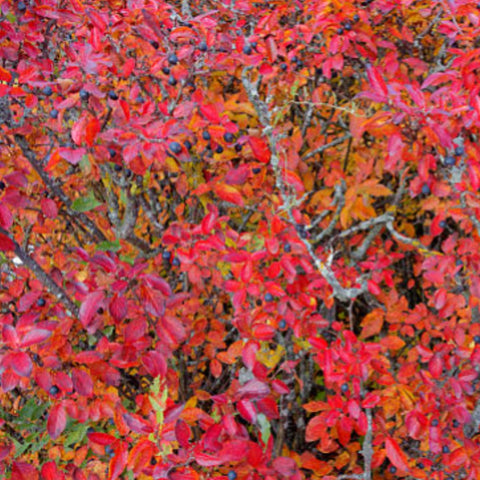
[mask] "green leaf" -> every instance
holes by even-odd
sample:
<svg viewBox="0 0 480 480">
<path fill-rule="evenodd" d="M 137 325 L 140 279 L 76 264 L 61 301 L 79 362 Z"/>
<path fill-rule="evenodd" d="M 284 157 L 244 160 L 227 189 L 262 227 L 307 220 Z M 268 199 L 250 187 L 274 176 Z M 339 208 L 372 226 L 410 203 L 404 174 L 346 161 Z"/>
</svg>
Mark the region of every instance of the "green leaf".
<svg viewBox="0 0 480 480">
<path fill-rule="evenodd" d="M 257 421 L 260 429 L 262 441 L 266 446 L 271 436 L 271 429 L 270 424 L 267 418 L 263 413 L 259 413 L 257 416 Z"/>
<path fill-rule="evenodd" d="M 82 213 L 92 210 L 99 206 L 103 204 L 98 201 L 95 197 L 91 191 L 88 196 L 84 197 L 80 197 L 74 200 L 71 206 L 72 210 Z"/>
<path fill-rule="evenodd" d="M 71 430 L 66 437 L 64 443 L 65 446 L 72 446 L 77 444 L 81 444 L 85 437 L 89 426 L 87 423 L 76 423 L 71 429 Z"/>
<path fill-rule="evenodd" d="M 98 244 L 97 243 L 96 249 L 101 251 L 105 251 L 118 252 L 121 248 L 121 246 L 119 240 L 117 240 L 113 242 L 105 241 Z"/>
</svg>

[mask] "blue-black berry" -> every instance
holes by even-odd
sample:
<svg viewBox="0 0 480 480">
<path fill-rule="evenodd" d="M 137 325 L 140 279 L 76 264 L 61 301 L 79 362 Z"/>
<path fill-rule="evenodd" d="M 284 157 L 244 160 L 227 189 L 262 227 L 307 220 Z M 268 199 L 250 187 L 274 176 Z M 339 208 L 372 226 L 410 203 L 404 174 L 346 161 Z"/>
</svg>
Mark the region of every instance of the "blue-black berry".
<svg viewBox="0 0 480 480">
<path fill-rule="evenodd" d="M 239 143 L 235 144 L 235 149 L 238 153 L 239 152 L 242 150 L 243 146 L 242 144 L 237 144 Z"/>
<path fill-rule="evenodd" d="M 442 451 L 444 454 L 448 454 L 450 452 L 450 448 L 446 445 L 442 447 Z"/>
<path fill-rule="evenodd" d="M 83 89 L 81 89 L 79 93 L 81 99 L 84 100 L 88 100 L 89 96 L 89 92 Z"/>
<path fill-rule="evenodd" d="M 284 246 L 284 250 L 286 253 L 290 253 L 292 249 L 290 244 L 288 243 L 287 242 Z"/>
<path fill-rule="evenodd" d="M 42 307 L 46 305 L 46 303 L 45 299 L 41 298 L 40 297 L 37 301 L 37 305 L 38 307 Z"/>
<path fill-rule="evenodd" d="M 59 389 L 56 385 L 52 386 L 49 390 L 49 394 L 53 396 L 57 395 L 59 393 Z"/>
<path fill-rule="evenodd" d="M 457 146 L 454 151 L 454 152 L 456 156 L 460 156 L 464 154 L 465 151 L 463 146 Z"/>
<path fill-rule="evenodd" d="M 281 319 L 283 320 L 280 320 L 279 324 L 279 328 L 281 329 L 285 329 L 287 324 L 285 319 Z"/>
<path fill-rule="evenodd" d="M 49 114 L 52 119 L 56 119 L 57 118 L 59 113 L 58 110 L 54 109 L 52 109 Z"/>
<path fill-rule="evenodd" d="M 192 147 L 192 143 L 188 140 L 187 139 L 184 143 L 185 148 L 188 150 L 190 150 Z"/>
<path fill-rule="evenodd" d="M 202 133 L 202 138 L 207 141 L 208 141 L 212 138 L 211 137 L 210 133 L 206 130 L 205 129 Z"/>
<path fill-rule="evenodd" d="M 26 10 L 26 4 L 22 1 L 17 4 L 18 11 L 21 12 L 25 12 Z"/>
<path fill-rule="evenodd" d="M 175 257 L 172 261 L 172 265 L 176 267 L 179 267 L 181 264 L 180 260 L 178 259 L 180 258 Z"/>
<path fill-rule="evenodd" d="M 342 35 L 344 33 L 344 29 L 341 27 L 340 26 L 337 30 L 337 34 L 340 35 Z"/>
<path fill-rule="evenodd" d="M 172 65 L 176 65 L 178 62 L 178 58 L 175 53 L 168 55 L 168 62 Z"/>
<path fill-rule="evenodd" d="M 164 66 L 163 68 L 162 66 L 162 72 L 166 75 L 170 74 L 170 68 L 168 66 Z"/>
<path fill-rule="evenodd" d="M 224 150 L 222 146 L 220 145 L 218 145 L 216 149 L 216 153 L 219 154 L 223 153 Z"/>
<path fill-rule="evenodd" d="M 177 142 L 173 142 L 171 143 L 170 144 L 170 149 L 173 153 L 177 154 L 181 153 L 182 149 L 181 144 Z"/>
<path fill-rule="evenodd" d="M 170 75 L 168 80 L 168 84 L 171 86 L 175 86 L 177 83 L 177 81 L 173 75 Z"/>
<path fill-rule="evenodd" d="M 282 63 L 280 64 L 280 68 L 282 71 L 286 71 L 287 69 L 288 68 L 286 63 Z"/>
<path fill-rule="evenodd" d="M 422 194 L 426 195 L 430 194 L 430 187 L 426 184 L 425 183 L 422 187 L 421 192 Z"/>
<path fill-rule="evenodd" d="M 266 302 L 271 302 L 275 299 L 274 298 L 272 294 L 268 292 L 268 293 L 265 294 L 265 298 L 264 296 Z"/>
<path fill-rule="evenodd" d="M 439 420 L 437 419 L 433 419 L 431 423 L 433 427 L 437 427 L 439 424 Z"/>
<path fill-rule="evenodd" d="M 390 473 L 395 474 L 397 472 L 397 468 L 393 465 L 391 465 L 389 469 Z"/>
<path fill-rule="evenodd" d="M 234 135 L 232 133 L 228 132 L 227 131 L 224 135 L 224 138 L 225 142 L 229 143 L 233 142 L 234 138 Z"/>
<path fill-rule="evenodd" d="M 159 43 L 156 41 L 151 41 L 150 43 L 154 49 L 158 49 L 159 47 Z"/>
<path fill-rule="evenodd" d="M 111 158 L 115 157 L 116 153 L 115 149 L 111 148 L 108 148 L 108 151 Z"/>
<path fill-rule="evenodd" d="M 169 260 L 171 257 L 171 252 L 167 250 L 164 250 L 162 254 L 162 259 L 167 260 Z"/>
<path fill-rule="evenodd" d="M 255 174 L 257 174 L 261 172 L 261 168 L 256 167 L 252 169 L 252 172 Z"/>
<path fill-rule="evenodd" d="M 341 386 L 341 390 L 343 393 L 347 393 L 349 390 L 349 385 L 347 383 L 343 383 Z"/>
<path fill-rule="evenodd" d="M 360 16 L 357 14 L 356 13 L 353 17 L 353 21 L 356 22 L 358 22 L 360 20 Z"/>
<path fill-rule="evenodd" d="M 352 29 L 352 25 L 348 22 L 344 25 L 345 30 L 350 31 Z"/>
<path fill-rule="evenodd" d="M 118 100 L 118 95 L 115 91 L 111 90 L 112 91 L 109 91 L 108 95 L 110 99 L 114 100 Z"/>
<path fill-rule="evenodd" d="M 230 470 L 227 475 L 228 479 L 229 480 L 236 480 L 237 476 L 236 472 L 232 470 Z"/>
<path fill-rule="evenodd" d="M 49 96 L 51 96 L 53 93 L 53 88 L 52 90 L 51 86 L 45 86 L 42 91 L 44 95 Z"/>
<path fill-rule="evenodd" d="M 474 339 L 475 344 L 479 345 L 480 343 L 480 335 L 476 335 L 475 334 Z"/>
<path fill-rule="evenodd" d="M 446 158 L 445 156 L 445 162 L 444 162 L 446 166 L 451 166 L 455 165 L 456 161 L 454 157 L 450 155 L 449 154 Z"/>
<path fill-rule="evenodd" d="M 201 41 L 198 46 L 198 49 L 203 52 L 206 52 L 208 49 L 208 47 L 205 41 Z"/>
<path fill-rule="evenodd" d="M 247 55 L 250 55 L 252 52 L 252 47 L 248 44 L 246 44 L 243 48 L 243 53 Z"/>
</svg>

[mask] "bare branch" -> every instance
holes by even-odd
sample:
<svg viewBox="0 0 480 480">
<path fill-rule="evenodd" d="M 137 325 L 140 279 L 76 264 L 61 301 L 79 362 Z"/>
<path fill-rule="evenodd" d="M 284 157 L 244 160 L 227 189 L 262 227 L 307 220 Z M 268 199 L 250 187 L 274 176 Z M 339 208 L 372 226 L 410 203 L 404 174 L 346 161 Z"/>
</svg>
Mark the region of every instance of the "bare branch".
<svg viewBox="0 0 480 480">
<path fill-rule="evenodd" d="M 67 309 L 66 313 L 70 316 L 73 315 L 78 317 L 78 308 L 61 286 L 57 285 L 51 277 L 13 238 L 11 234 L 1 226 L 0 229 L 0 233 L 8 237 L 15 244 L 14 251 L 15 254 L 27 268 L 31 270 L 44 286 L 49 290 L 64 304 Z"/>
</svg>

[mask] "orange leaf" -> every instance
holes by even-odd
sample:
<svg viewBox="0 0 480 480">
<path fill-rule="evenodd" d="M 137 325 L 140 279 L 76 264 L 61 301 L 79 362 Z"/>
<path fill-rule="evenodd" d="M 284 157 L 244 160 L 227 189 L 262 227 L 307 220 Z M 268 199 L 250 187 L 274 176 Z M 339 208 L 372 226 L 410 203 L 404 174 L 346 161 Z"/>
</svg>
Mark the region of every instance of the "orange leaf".
<svg viewBox="0 0 480 480">
<path fill-rule="evenodd" d="M 215 187 L 215 193 L 223 200 L 230 203 L 240 206 L 244 206 L 244 200 L 242 196 L 238 190 L 234 186 L 223 184 L 217 184 Z"/>
</svg>

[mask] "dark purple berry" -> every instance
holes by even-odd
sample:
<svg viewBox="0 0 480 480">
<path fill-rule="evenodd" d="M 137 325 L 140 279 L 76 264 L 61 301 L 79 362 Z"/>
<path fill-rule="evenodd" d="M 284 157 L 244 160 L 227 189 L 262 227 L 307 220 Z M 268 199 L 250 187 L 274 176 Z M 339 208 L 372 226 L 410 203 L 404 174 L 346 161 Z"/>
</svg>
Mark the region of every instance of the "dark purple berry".
<svg viewBox="0 0 480 480">
<path fill-rule="evenodd" d="M 201 41 L 199 45 L 198 44 L 198 49 L 203 52 L 206 52 L 208 49 L 208 47 L 205 41 Z"/>
<path fill-rule="evenodd" d="M 115 91 L 111 90 L 112 91 L 109 91 L 108 95 L 110 99 L 114 100 L 118 100 L 118 95 Z"/>
<path fill-rule="evenodd" d="M 177 58 L 176 54 L 173 53 L 168 56 L 168 62 L 172 65 L 176 65 L 178 62 L 178 56 Z"/>
<path fill-rule="evenodd" d="M 227 475 L 228 479 L 229 480 L 236 480 L 237 476 L 236 472 L 232 470 L 230 470 Z"/>
<path fill-rule="evenodd" d="M 337 34 L 340 35 L 342 35 L 344 33 L 344 29 L 341 27 L 340 26 L 337 30 Z"/>
<path fill-rule="evenodd" d="M 173 75 L 170 75 L 168 80 L 168 84 L 171 86 L 175 86 L 177 83 L 177 81 Z"/>
<path fill-rule="evenodd" d="M 239 143 L 235 144 L 235 149 L 238 153 L 239 152 L 242 150 L 243 146 L 242 144 L 237 144 Z"/>
<path fill-rule="evenodd" d="M 181 264 L 180 260 L 176 257 L 172 260 L 172 265 L 176 267 L 179 267 Z"/>
<path fill-rule="evenodd" d="M 264 298 L 266 302 L 271 302 L 275 299 L 274 298 L 272 294 L 268 292 L 269 293 L 266 293 Z"/>
<path fill-rule="evenodd" d="M 156 41 L 152 41 L 150 42 L 151 46 L 155 49 L 158 49 L 159 47 L 159 43 Z"/>
<path fill-rule="evenodd" d="M 218 145 L 216 149 L 216 153 L 219 154 L 223 153 L 224 150 L 222 146 L 220 145 Z"/>
<path fill-rule="evenodd" d="M 188 140 L 187 139 L 184 143 L 185 148 L 188 150 L 190 150 L 192 147 L 192 143 Z"/>
<path fill-rule="evenodd" d="M 252 171 L 254 174 L 257 174 L 261 172 L 261 168 L 255 167 L 257 168 L 253 168 Z"/>
<path fill-rule="evenodd" d="M 343 393 L 347 393 L 349 391 L 349 387 L 347 383 L 343 383 L 341 386 L 341 390 Z"/>
<path fill-rule="evenodd" d="M 283 319 L 279 322 L 279 328 L 281 329 L 285 329 L 287 324 L 286 325 L 286 321 L 287 320 Z"/>
<path fill-rule="evenodd" d="M 463 146 L 457 146 L 454 151 L 454 152 L 456 156 L 460 156 L 464 154 L 465 151 Z"/>
<path fill-rule="evenodd" d="M 83 89 L 81 89 L 79 93 L 81 99 L 84 100 L 88 100 L 89 96 L 89 92 Z"/>
<path fill-rule="evenodd" d="M 445 156 L 445 165 L 447 166 L 451 166 L 455 165 L 456 161 L 454 157 L 450 155 L 449 154 L 446 158 Z"/>
<path fill-rule="evenodd" d="M 47 304 L 46 303 L 45 299 L 41 298 L 40 297 L 37 301 L 37 306 L 39 307 L 43 307 Z"/>
<path fill-rule="evenodd" d="M 284 250 L 286 253 L 290 253 L 292 249 L 290 244 L 288 243 L 287 242 L 284 246 Z"/>
<path fill-rule="evenodd" d="M 425 183 L 422 187 L 421 192 L 422 194 L 426 195 L 430 194 L 430 187 L 426 184 Z"/>
<path fill-rule="evenodd" d="M 207 141 L 208 141 L 212 138 L 211 137 L 210 133 L 206 130 L 202 132 L 202 138 Z"/>
<path fill-rule="evenodd" d="M 45 86 L 42 91 L 44 95 L 49 96 L 51 96 L 53 93 L 53 88 L 52 90 L 51 86 Z"/>
<path fill-rule="evenodd" d="M 170 68 L 168 66 L 164 66 L 163 68 L 162 66 L 162 72 L 166 75 L 170 74 Z"/>
<path fill-rule="evenodd" d="M 54 109 L 52 109 L 49 114 L 52 119 L 56 119 L 57 118 L 59 113 L 58 110 Z"/>
<path fill-rule="evenodd" d="M 171 252 L 167 250 L 164 250 L 162 254 L 162 259 L 165 260 L 169 260 L 171 257 Z"/>
</svg>

